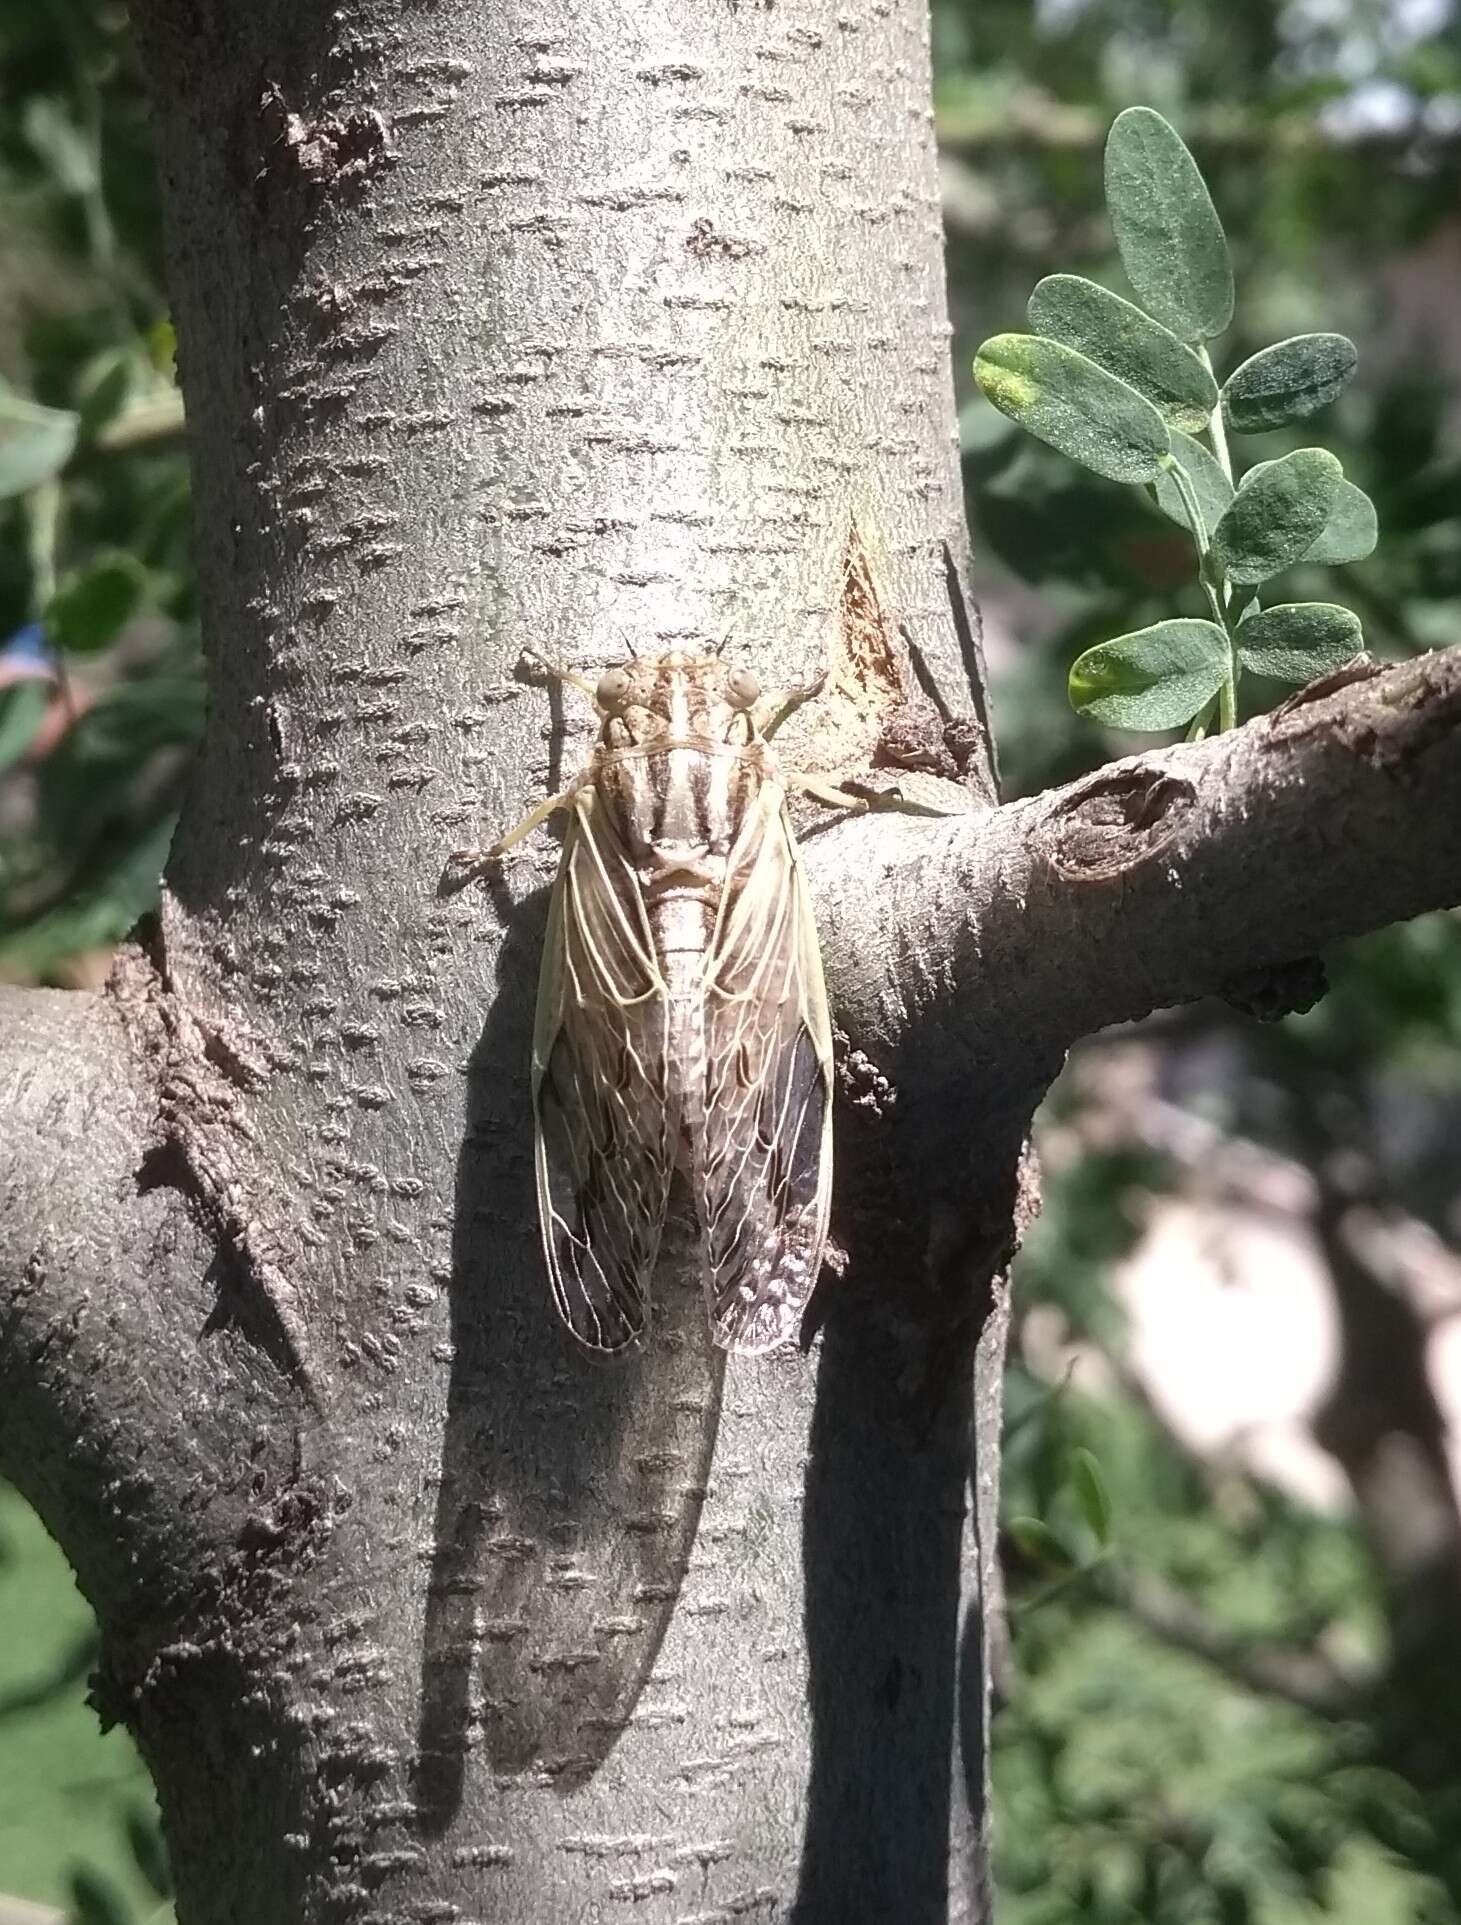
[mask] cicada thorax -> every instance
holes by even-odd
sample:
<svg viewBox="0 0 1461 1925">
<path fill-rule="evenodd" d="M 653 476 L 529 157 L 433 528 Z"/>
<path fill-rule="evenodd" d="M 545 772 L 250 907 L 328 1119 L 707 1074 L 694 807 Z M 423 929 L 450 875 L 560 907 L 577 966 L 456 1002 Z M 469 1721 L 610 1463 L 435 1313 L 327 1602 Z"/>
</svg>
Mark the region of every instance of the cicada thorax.
<svg viewBox="0 0 1461 1925">
<path fill-rule="evenodd" d="M 830 1034 L 814 927 L 788 824 L 775 762 L 754 721 L 755 679 L 710 657 L 671 656 L 607 671 L 596 693 L 605 727 L 579 785 L 545 952 L 535 1056 L 540 1204 L 556 1303 L 569 1326 L 589 1348 L 610 1352 L 641 1340 L 647 1323 L 652 1272 L 674 1172 L 687 1179 L 700 1232 L 705 1291 L 716 1341 L 733 1349 L 762 1350 L 792 1334 L 819 1264 L 830 1181 Z"/>
<path fill-rule="evenodd" d="M 767 784 L 776 785 L 776 807 L 781 806 L 774 762 L 745 704 L 725 700 L 725 672 L 716 658 L 671 658 L 633 666 L 630 698 L 606 721 L 592 776 L 605 817 L 636 873 L 655 959 L 663 978 L 666 1008 L 669 1094 L 673 1106 L 680 1167 L 691 1176 L 704 1130 L 706 1069 L 705 1002 L 716 931 L 724 921 L 744 858 L 744 843 Z"/>
</svg>

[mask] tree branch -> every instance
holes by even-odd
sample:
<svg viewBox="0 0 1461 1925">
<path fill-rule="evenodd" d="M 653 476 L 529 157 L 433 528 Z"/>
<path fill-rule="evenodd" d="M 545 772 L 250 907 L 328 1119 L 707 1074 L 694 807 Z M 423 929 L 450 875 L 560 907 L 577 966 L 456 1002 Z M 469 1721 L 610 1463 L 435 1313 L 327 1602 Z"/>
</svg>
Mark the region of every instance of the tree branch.
<svg viewBox="0 0 1461 1925">
<path fill-rule="evenodd" d="M 1418 147 L 1442 155 L 1455 151 L 1455 131 L 1425 126 L 1418 105 L 1410 120 L 1399 125 L 1356 129 L 1333 135 L 1306 110 L 1271 118 L 1240 105 L 1193 106 L 1183 115 L 1187 142 L 1202 155 L 1258 157 L 1280 164 L 1318 154 L 1352 154 L 1388 164 Z M 944 107 L 937 118 L 940 150 L 973 155 L 1099 153 L 1109 129 L 1109 111 L 1061 100 L 1036 86 L 1001 91 L 996 106 Z"/>
<path fill-rule="evenodd" d="M 977 1138 L 987 1139 L 990 1102 L 1017 1110 L 1079 1036 L 1158 1008 L 1251 985 L 1250 976 L 1309 956 L 1322 945 L 1459 901 L 1461 888 L 1461 648 L 1398 665 L 1345 671 L 1311 685 L 1273 712 L 1225 736 L 1120 760 L 1065 788 L 997 810 L 920 827 L 877 818 L 811 838 L 809 854 L 841 1018 L 864 1052 L 895 1045 L 912 1084 L 965 1093 L 958 1111 L 978 1110 Z M 929 1119 L 945 1147 L 956 1137 L 942 1108 Z"/>
<path fill-rule="evenodd" d="M 67 1546 L 83 1588 L 114 1628 L 139 1598 L 173 1596 L 195 1575 L 201 1552 L 196 1494 L 201 1480 L 247 1458 L 272 1385 L 253 1368 L 251 1350 L 225 1331 L 203 1342 L 217 1309 L 210 1237 L 174 1188 L 148 1182 L 148 1157 L 156 1142 L 156 1098 L 112 995 L 0 989 L 0 1301 L 0 1461 Z M 219 1393 L 240 1355 L 253 1379 L 254 1408 Z M 219 1529 L 226 1503 L 207 1528 Z"/>
<path fill-rule="evenodd" d="M 1331 1663 L 1322 1653 L 1295 1646 L 1242 1639 L 1208 1617 L 1201 1607 L 1174 1587 L 1148 1573 L 1125 1576 L 1107 1567 L 1091 1576 L 1100 1597 L 1169 1645 L 1205 1661 L 1235 1682 L 1261 1695 L 1275 1698 L 1318 1717 L 1337 1721 L 1357 1715 L 1370 1678 L 1351 1676 Z"/>
<path fill-rule="evenodd" d="M 999 1306 L 998 1280 L 1031 1208 L 1023 1154 L 1035 1111 L 1076 1038 L 1164 1006 L 1227 991 L 1251 1003 L 1283 999 L 1294 965 L 1323 944 L 1461 899 L 1461 649 L 1386 669 L 1364 665 L 1316 683 L 1264 718 L 1202 744 L 1159 750 L 1114 763 L 1066 788 L 999 809 L 916 826 L 890 817 L 855 820 L 806 839 L 834 1009 L 845 1039 L 837 1223 L 863 1261 L 844 1279 L 842 1295 L 900 1323 L 911 1340 L 896 1369 L 917 1402 L 935 1394 L 954 1333 Z M 890 1307 L 879 1298 L 881 1274 L 918 1278 Z"/>
</svg>

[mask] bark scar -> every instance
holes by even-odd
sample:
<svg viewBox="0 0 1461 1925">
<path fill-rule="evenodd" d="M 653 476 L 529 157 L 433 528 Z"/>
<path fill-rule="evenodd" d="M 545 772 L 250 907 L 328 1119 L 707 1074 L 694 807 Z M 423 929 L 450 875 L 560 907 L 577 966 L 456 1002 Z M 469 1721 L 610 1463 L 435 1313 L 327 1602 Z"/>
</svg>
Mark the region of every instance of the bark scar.
<svg viewBox="0 0 1461 1925">
<path fill-rule="evenodd" d="M 387 121 L 376 110 L 362 107 L 343 116 L 328 115 L 312 120 L 290 110 L 281 89 L 273 82 L 264 87 L 258 106 L 263 132 L 263 163 L 254 180 L 259 195 L 285 182 L 305 189 L 313 197 L 332 189 L 359 193 L 375 175 L 394 166 L 398 160 Z"/>
<path fill-rule="evenodd" d="M 685 243 L 689 252 L 700 260 L 718 259 L 731 260 L 744 259 L 754 251 L 752 244 L 746 240 L 717 231 L 709 219 L 703 217 L 694 221 Z"/>
<path fill-rule="evenodd" d="M 1162 768 L 1137 765 L 1104 770 L 1056 799 L 1043 826 L 1050 862 L 1061 875 L 1078 882 L 1108 882 L 1143 866 L 1175 840 L 1185 826 L 1197 800 L 1193 783 Z"/>
<path fill-rule="evenodd" d="M 854 520 L 843 547 L 831 664 L 819 740 L 833 743 L 830 766 L 840 771 L 867 767 L 915 772 L 966 789 L 965 807 L 983 800 L 987 785 L 981 761 L 983 739 L 977 719 L 952 713 L 909 629 L 890 604 L 871 552 Z M 947 803 L 938 812 L 953 812 Z"/>
<path fill-rule="evenodd" d="M 211 1273 L 218 1290 L 217 1306 L 204 1327 L 206 1333 L 235 1321 L 280 1370 L 317 1402 L 310 1364 L 307 1326 L 299 1296 L 288 1275 L 288 1247 L 256 1208 L 246 1178 L 245 1153 L 255 1139 L 241 1099 L 267 1074 L 244 1043 L 191 1012 L 169 978 L 164 956 L 132 946 L 121 949 L 105 987 L 151 1075 L 158 1098 L 155 1137 L 136 1175 L 140 1189 L 166 1185 L 179 1190 L 215 1244 Z"/>
<path fill-rule="evenodd" d="M 1345 689 L 1378 677 L 1383 671 L 1383 665 L 1361 655 L 1338 669 L 1316 678 L 1280 703 L 1269 715 L 1264 726 L 1271 742 L 1286 742 L 1301 738 L 1324 728 L 1331 719 L 1327 713 L 1317 716 L 1311 712 L 1315 706 Z"/>
<path fill-rule="evenodd" d="M 1363 656 L 1300 690 L 1274 710 L 1264 723 L 1265 745 L 1271 749 L 1326 734 L 1377 769 L 1398 774 L 1433 747 L 1454 740 L 1461 727 L 1461 676 L 1448 654 L 1438 654 L 1399 665 L 1377 663 Z M 1332 699 L 1365 682 L 1375 684 L 1359 702 L 1341 702 Z"/>
</svg>

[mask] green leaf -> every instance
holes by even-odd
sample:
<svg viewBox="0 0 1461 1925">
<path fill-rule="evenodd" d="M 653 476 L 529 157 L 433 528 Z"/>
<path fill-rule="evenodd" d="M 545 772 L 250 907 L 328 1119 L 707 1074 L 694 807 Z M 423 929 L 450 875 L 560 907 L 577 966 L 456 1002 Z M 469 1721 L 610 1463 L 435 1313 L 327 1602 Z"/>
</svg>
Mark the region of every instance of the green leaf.
<svg viewBox="0 0 1461 1925">
<path fill-rule="evenodd" d="M 1031 1516 L 1015 1516 L 1008 1519 L 1004 1528 L 1013 1542 L 1031 1561 L 1061 1569 L 1071 1569 L 1077 1567 L 1078 1559 L 1042 1519 Z"/>
<path fill-rule="evenodd" d="M 139 1803 L 134 1803 L 126 1813 L 126 1830 L 133 1857 L 141 1874 L 159 1898 L 166 1899 L 172 1890 L 171 1872 L 156 1813 Z"/>
<path fill-rule="evenodd" d="M 1105 194 L 1125 272 L 1146 311 L 1184 341 L 1220 335 L 1230 323 L 1234 304 L 1233 276 L 1225 237 L 1205 182 L 1190 152 L 1170 124 L 1150 107 L 1132 107 L 1116 117 L 1105 148 Z"/>
<path fill-rule="evenodd" d="M 1090 1450 L 1084 1447 L 1077 1447 L 1072 1454 L 1072 1480 L 1082 1513 L 1098 1544 L 1104 1547 L 1109 1543 L 1113 1508 L 1111 1497 L 1098 1461 Z"/>
<path fill-rule="evenodd" d="M 140 916 L 155 906 L 176 817 L 171 815 L 151 824 L 123 848 L 119 859 L 100 871 L 83 870 L 67 897 L 15 932 L 0 937 L 0 966 L 32 976 L 44 975 L 69 956 L 112 946 L 130 931 Z"/>
<path fill-rule="evenodd" d="M 75 413 L 43 407 L 8 393 L 0 393 L 0 499 L 20 494 L 53 477 L 65 464 L 74 449 L 78 424 Z"/>
<path fill-rule="evenodd" d="M 74 1925 L 130 1925 L 130 1907 L 109 1880 L 82 1864 L 71 1871 L 71 1909 Z"/>
<path fill-rule="evenodd" d="M 1152 481 L 1169 446 L 1169 434 L 1159 412 L 1132 388 L 1092 361 L 1060 343 L 1025 334 L 1005 334 L 986 340 L 973 363 L 976 380 L 990 401 L 1029 432 L 1096 473 L 1117 481 Z"/>
<path fill-rule="evenodd" d="M 175 368 L 177 341 L 175 329 L 170 319 L 163 319 L 156 322 L 148 329 L 143 337 L 148 357 L 157 372 L 171 378 L 175 377 Z"/>
<path fill-rule="evenodd" d="M 1378 538 L 1378 527 L 1375 507 L 1369 497 L 1354 484 L 1345 479 L 1339 486 L 1325 526 L 1318 539 L 1301 559 L 1306 562 L 1340 565 L 1363 559 L 1373 552 Z"/>
<path fill-rule="evenodd" d="M 1346 664 L 1363 651 L 1362 623 L 1351 611 L 1335 603 L 1307 602 L 1275 605 L 1244 618 L 1236 629 L 1235 644 L 1240 662 L 1254 672 L 1285 683 L 1300 684 Z"/>
<path fill-rule="evenodd" d="M 1061 274 L 1044 277 L 1032 292 L 1027 309 L 1030 325 L 1038 334 L 1073 348 L 1131 386 L 1156 406 L 1171 427 L 1194 431 L 1205 427 L 1217 403 L 1218 389 L 1210 370 L 1182 341 L 1131 303 L 1091 281 L 1075 275 Z"/>
<path fill-rule="evenodd" d="M 88 437 L 94 435 L 118 415 L 129 397 L 135 374 L 134 358 L 130 350 L 109 350 L 96 357 L 84 372 L 78 386 L 80 432 Z"/>
<path fill-rule="evenodd" d="M 1386 527 L 1389 533 L 1415 532 L 1454 520 L 1461 497 L 1461 460 L 1448 463 L 1439 463 L 1407 474 L 1387 490 Z M 1394 457 L 1386 453 L 1384 457 L 1392 473 L 1397 467 Z"/>
<path fill-rule="evenodd" d="M 53 597 L 43 617 L 48 636 L 55 646 L 72 653 L 92 653 L 108 647 L 131 618 L 141 601 L 146 572 L 131 556 L 119 554 L 100 560 L 61 587 Z"/>
<path fill-rule="evenodd" d="M 38 734 L 50 706 L 52 686 L 42 678 L 29 676 L 0 690 L 0 776 L 4 775 L 24 757 Z"/>
<path fill-rule="evenodd" d="M 1244 476 L 1235 497 L 1213 532 L 1212 554 L 1215 564 L 1237 584 L 1257 584 L 1303 557 L 1323 532 L 1343 478 L 1340 463 L 1325 449 L 1301 449 L 1274 461 L 1257 465 Z"/>
<path fill-rule="evenodd" d="M 1357 365 L 1357 349 L 1347 337 L 1336 333 L 1316 333 L 1292 337 L 1258 352 L 1240 365 L 1228 379 L 1221 394 L 1226 424 L 1236 432 L 1258 432 L 1297 422 L 1333 401 L 1349 382 Z"/>
<path fill-rule="evenodd" d="M 1193 619 L 1173 619 L 1103 642 L 1084 652 L 1070 668 L 1068 688 L 1070 702 L 1078 712 L 1115 727 L 1148 731 L 1163 730 L 1184 725 L 1208 703 L 1226 681 L 1231 663 L 1225 632 L 1214 623 Z"/>
<path fill-rule="evenodd" d="M 1233 486 L 1217 460 L 1202 444 L 1179 431 L 1171 436 L 1171 456 L 1181 466 L 1193 488 L 1203 517 L 1205 540 L 1209 538 L 1234 496 Z M 1169 469 L 1162 469 L 1153 485 L 1157 504 L 1165 514 L 1185 528 L 1189 525 L 1186 506 L 1181 493 Z"/>
<path fill-rule="evenodd" d="M 97 192 L 100 178 L 97 140 L 72 118 L 68 106 L 56 97 L 31 96 L 21 116 L 24 137 L 62 191 L 81 198 Z"/>
</svg>

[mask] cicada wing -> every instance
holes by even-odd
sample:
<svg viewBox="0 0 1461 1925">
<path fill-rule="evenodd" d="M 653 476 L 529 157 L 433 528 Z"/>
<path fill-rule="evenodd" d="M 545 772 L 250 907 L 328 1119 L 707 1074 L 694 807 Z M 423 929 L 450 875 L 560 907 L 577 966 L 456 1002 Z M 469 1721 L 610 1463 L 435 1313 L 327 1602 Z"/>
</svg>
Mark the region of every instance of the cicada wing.
<svg viewBox="0 0 1461 1925">
<path fill-rule="evenodd" d="M 617 1354 L 641 1342 L 647 1328 L 651 1280 L 666 1213 L 676 1138 L 667 1062 L 667 997 L 654 954 L 638 882 L 588 784 L 577 795 L 550 911 L 540 982 L 533 1071 L 538 1199 L 545 1251 L 555 1305 L 572 1334 L 594 1353 Z"/>
<path fill-rule="evenodd" d="M 694 1148 L 694 1189 L 702 1233 L 707 1297 L 716 1343 L 739 1352 L 763 1352 L 794 1336 L 819 1271 L 826 1234 L 831 1184 L 832 1045 L 820 954 L 810 900 L 779 787 L 767 781 L 733 852 L 705 976 L 704 1022 L 706 1073 L 703 1125 Z"/>
</svg>

